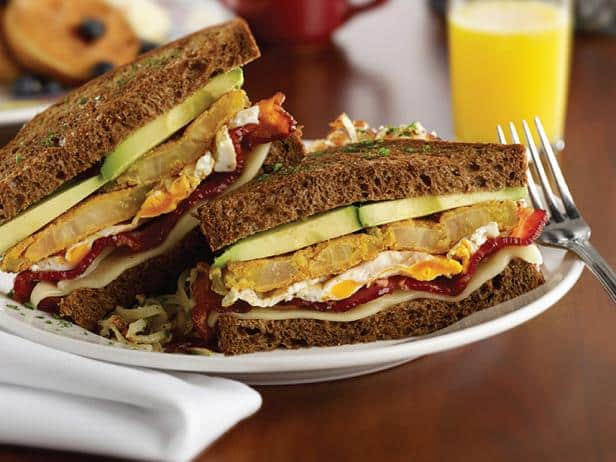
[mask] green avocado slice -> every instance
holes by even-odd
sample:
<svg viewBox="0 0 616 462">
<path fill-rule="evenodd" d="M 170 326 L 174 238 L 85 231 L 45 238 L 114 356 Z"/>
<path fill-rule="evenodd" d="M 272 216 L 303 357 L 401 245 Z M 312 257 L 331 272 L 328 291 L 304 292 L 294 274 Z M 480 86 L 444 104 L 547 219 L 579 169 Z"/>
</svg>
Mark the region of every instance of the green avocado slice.
<svg viewBox="0 0 616 462">
<path fill-rule="evenodd" d="M 330 239 L 355 232 L 362 228 L 357 216 L 357 206 L 347 206 L 316 215 L 306 219 L 279 226 L 270 230 L 264 231 L 244 239 L 233 245 L 214 260 L 213 267 L 220 267 L 230 261 L 244 261 L 284 254 L 302 248 Z"/>
<path fill-rule="evenodd" d="M 372 203 L 359 206 L 358 216 L 363 227 L 371 227 L 397 221 L 430 215 L 438 212 L 491 200 L 518 200 L 527 198 L 527 187 L 512 187 L 494 191 L 482 191 L 470 193 L 464 193 L 443 195 L 425 196 Z"/>
<path fill-rule="evenodd" d="M 110 153 L 106 157 L 101 169 L 101 174 L 105 180 L 110 181 L 116 178 L 121 174 L 135 161 L 152 148 L 159 144 L 178 130 L 190 122 L 203 112 L 216 100 L 233 89 L 239 89 L 243 84 L 243 73 L 240 67 L 223 74 L 220 74 L 209 81 L 207 85 L 197 91 L 180 104 L 138 129 L 123 141 Z"/>
<path fill-rule="evenodd" d="M 125 171 L 133 162 L 205 111 L 214 101 L 227 92 L 243 86 L 243 74 L 241 68 L 237 68 L 215 77 L 180 104 L 135 131 L 123 141 L 108 155 L 103 163 L 100 174 L 62 189 L 29 208 L 8 222 L 0 226 L 0 254 L 8 249 L 55 219 Z"/>
<path fill-rule="evenodd" d="M 10 221 L 0 227 L 0 252 L 2 253 L 14 245 L 27 237 L 37 230 L 41 228 L 68 209 L 72 207 L 104 185 L 106 181 L 99 175 L 97 175 L 58 192 L 31 207 Z"/>
</svg>

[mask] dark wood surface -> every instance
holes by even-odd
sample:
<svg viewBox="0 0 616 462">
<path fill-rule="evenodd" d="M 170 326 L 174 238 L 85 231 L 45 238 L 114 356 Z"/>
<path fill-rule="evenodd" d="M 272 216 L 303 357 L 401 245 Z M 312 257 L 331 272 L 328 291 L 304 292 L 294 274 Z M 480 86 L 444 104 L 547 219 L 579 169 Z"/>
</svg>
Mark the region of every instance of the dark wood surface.
<svg viewBox="0 0 616 462">
<path fill-rule="evenodd" d="M 573 290 L 545 314 L 505 334 L 462 348 L 417 360 L 392 370 L 350 380 L 315 385 L 258 387 L 264 398 L 263 408 L 253 417 L 239 424 L 199 457 L 201 461 L 312 461 L 316 460 L 391 461 L 615 461 L 616 454 L 616 311 L 599 285 L 587 271 Z M 326 123 L 342 111 L 375 124 L 404 122 L 417 119 L 446 137 L 451 135 L 447 63 L 444 25 L 417 1 L 395 1 L 380 10 L 353 21 L 336 35 L 336 46 L 319 52 L 292 53 L 279 50 L 264 50 L 264 57 L 247 68 L 247 88 L 254 100 L 280 89 L 287 94 L 290 111 L 305 125 L 305 136 L 314 137 L 324 133 Z M 616 264 L 615 228 L 616 180 L 616 39 L 582 36 L 575 41 L 566 134 L 567 148 L 562 157 L 563 168 L 581 209 L 593 228 L 593 241 L 610 263 Z M 0 460 L 37 462 L 95 460 L 88 456 L 13 447 L 0 447 Z"/>
</svg>

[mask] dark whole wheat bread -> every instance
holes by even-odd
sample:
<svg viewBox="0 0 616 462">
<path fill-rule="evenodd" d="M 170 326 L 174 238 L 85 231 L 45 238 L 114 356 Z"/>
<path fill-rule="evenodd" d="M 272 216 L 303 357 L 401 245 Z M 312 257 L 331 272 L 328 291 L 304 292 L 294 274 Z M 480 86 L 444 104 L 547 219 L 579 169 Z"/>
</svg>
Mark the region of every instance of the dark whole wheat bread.
<svg viewBox="0 0 616 462">
<path fill-rule="evenodd" d="M 62 100 L 38 115 L 21 129 L 13 140 L 0 150 L 0 223 L 6 222 L 34 203 L 49 195 L 66 182 L 91 169 L 97 168 L 104 157 L 133 131 L 180 103 L 204 85 L 214 76 L 250 62 L 261 55 L 246 22 L 236 19 L 195 33 L 141 56 L 135 61 L 93 80 L 71 92 Z"/>
<path fill-rule="evenodd" d="M 438 141 L 396 140 L 376 143 L 372 145 L 360 144 L 325 151 L 307 156 L 299 165 L 262 176 L 234 192 L 204 204 L 199 210 L 202 230 L 212 249 L 216 251 L 252 234 L 338 207 L 360 202 L 389 200 L 428 195 L 487 191 L 524 185 L 527 165 L 524 148 L 520 145 L 475 144 Z"/>
<path fill-rule="evenodd" d="M 71 319 L 77 324 L 88 329 L 95 329 L 99 320 L 118 305 L 128 307 L 134 305 L 137 295 L 157 295 L 175 292 L 178 278 L 181 272 L 207 257 L 211 252 L 199 230 L 195 229 L 190 233 L 174 248 L 166 254 L 148 260 L 122 273 L 119 278 L 102 288 L 96 289 L 88 288 L 78 289 L 60 300 L 60 315 Z M 265 170 L 275 164 L 293 165 L 299 162 L 305 154 L 300 131 L 296 131 L 286 139 L 273 142 L 265 162 Z"/>
<path fill-rule="evenodd" d="M 262 167 L 265 172 L 270 171 L 281 166 L 290 166 L 298 164 L 306 155 L 304 146 L 302 140 L 302 132 L 299 126 L 290 136 L 284 139 L 273 142 Z"/>
<path fill-rule="evenodd" d="M 398 304 L 367 318 L 349 322 L 338 322 L 304 319 L 272 320 L 243 320 L 231 315 L 221 315 L 218 319 L 216 327 L 219 351 L 229 355 L 272 350 L 278 348 L 297 348 L 315 346 L 332 346 L 401 338 L 427 334 L 443 328 L 475 312 L 519 296 L 539 286 L 544 280 L 542 275 L 535 266 L 515 258 L 503 272 L 484 284 L 467 298 L 455 303 L 429 299 L 419 299 Z"/>
</svg>

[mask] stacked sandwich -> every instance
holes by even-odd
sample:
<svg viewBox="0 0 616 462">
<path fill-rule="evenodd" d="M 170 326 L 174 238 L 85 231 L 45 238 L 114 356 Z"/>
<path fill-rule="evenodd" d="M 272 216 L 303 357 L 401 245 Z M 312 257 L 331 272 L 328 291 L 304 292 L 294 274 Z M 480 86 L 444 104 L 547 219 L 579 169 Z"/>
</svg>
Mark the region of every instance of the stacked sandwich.
<svg viewBox="0 0 616 462">
<path fill-rule="evenodd" d="M 193 319 L 196 331 L 227 355 L 283 348 L 338 345 L 425 334 L 446 326 L 471 313 L 521 295 L 544 282 L 539 269 L 541 254 L 534 243 L 545 222 L 545 212 L 526 206 L 526 156 L 521 145 L 470 144 L 431 140 L 395 139 L 396 129 L 371 132 L 364 129 L 358 141 L 357 126 L 342 118 L 334 128 L 338 133 L 318 145 L 326 149 L 312 153 L 297 165 L 263 175 L 234 193 L 211 200 L 200 208 L 201 229 L 215 255 L 212 263 L 200 262 L 192 281 Z M 405 128 L 417 135 L 417 124 Z M 346 139 L 339 136 L 342 129 L 347 131 Z"/>
<path fill-rule="evenodd" d="M 241 88 L 243 81 L 241 66 L 258 57 L 260 53 L 245 22 L 236 20 L 195 33 L 147 54 L 133 62 L 82 86 L 26 124 L 12 141 L 0 150 L 0 246 L 2 270 L 17 273 L 13 296 L 40 309 L 56 312 L 91 330 L 116 305 L 131 305 L 139 294 L 157 294 L 172 290 L 181 271 L 207 256 L 208 249 L 197 228 L 198 221 L 190 214 L 201 202 L 237 188 L 265 169 L 264 164 L 282 166 L 304 155 L 294 119 L 281 107 L 284 97 L 281 93 L 252 105 Z"/>
</svg>

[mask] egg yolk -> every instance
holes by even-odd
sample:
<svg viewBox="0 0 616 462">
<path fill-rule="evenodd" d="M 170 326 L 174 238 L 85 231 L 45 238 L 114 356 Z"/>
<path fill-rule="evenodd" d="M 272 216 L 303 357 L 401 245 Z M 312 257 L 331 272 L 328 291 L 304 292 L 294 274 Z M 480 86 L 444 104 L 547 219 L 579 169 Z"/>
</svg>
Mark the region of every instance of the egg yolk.
<svg viewBox="0 0 616 462">
<path fill-rule="evenodd" d="M 155 217 L 159 215 L 171 212 L 176 209 L 178 204 L 183 200 L 189 196 L 198 185 L 200 181 L 198 178 L 186 175 L 181 175 L 172 181 L 168 185 L 164 185 L 148 194 L 137 215 L 139 218 L 148 218 Z"/>
<path fill-rule="evenodd" d="M 436 258 L 419 262 L 405 269 L 404 273 L 408 276 L 419 281 L 430 281 L 440 276 L 451 277 L 462 272 L 464 267 L 456 260 L 444 258 Z"/>
<path fill-rule="evenodd" d="M 333 298 L 338 299 L 342 299 L 347 298 L 355 292 L 362 284 L 352 280 L 343 280 L 333 286 L 330 290 L 330 294 Z"/>
<path fill-rule="evenodd" d="M 89 252 L 91 248 L 91 242 L 84 242 L 71 246 L 65 253 L 64 259 L 67 261 L 66 262 L 72 265 L 75 265 L 81 261 Z"/>
</svg>

